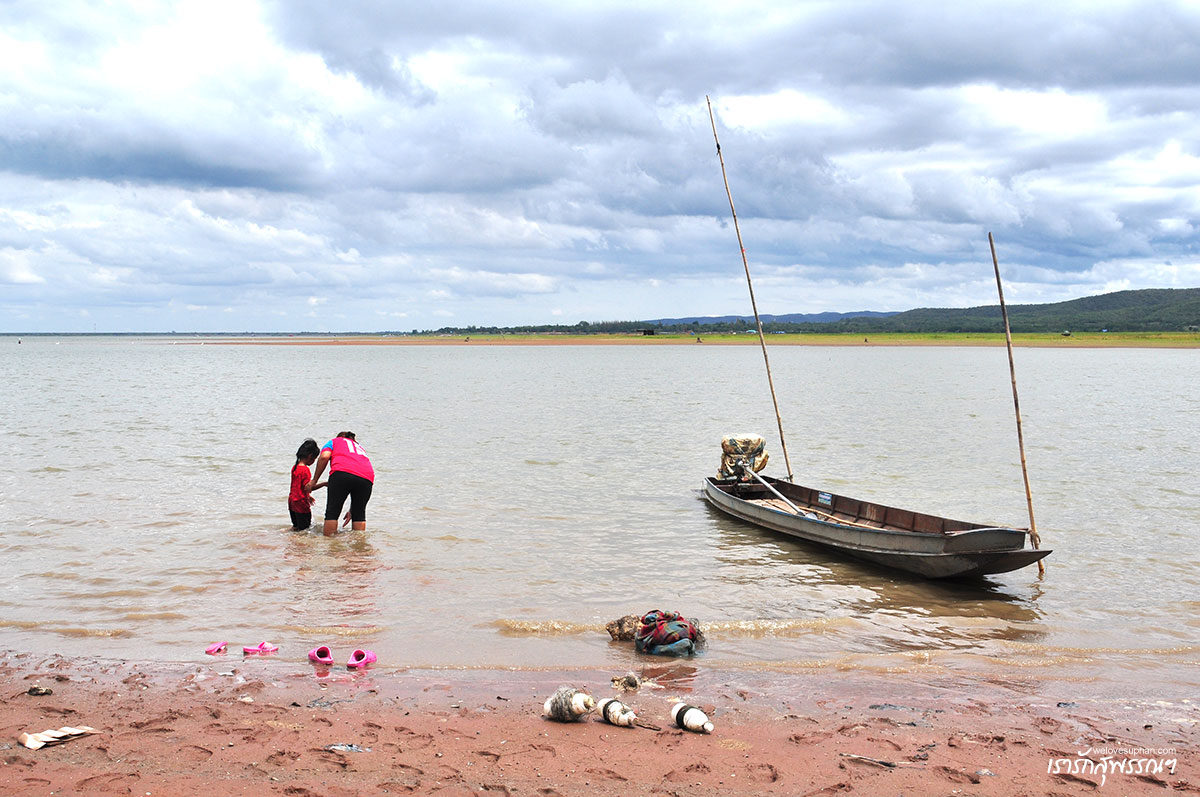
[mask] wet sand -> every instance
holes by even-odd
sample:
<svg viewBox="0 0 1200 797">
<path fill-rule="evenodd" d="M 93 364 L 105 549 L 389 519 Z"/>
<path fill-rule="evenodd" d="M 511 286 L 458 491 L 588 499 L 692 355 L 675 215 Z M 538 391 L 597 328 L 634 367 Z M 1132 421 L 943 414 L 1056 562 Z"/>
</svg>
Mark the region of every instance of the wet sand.
<svg viewBox="0 0 1200 797">
<path fill-rule="evenodd" d="M 932 679 L 886 674 L 713 672 L 685 662 L 648 663 L 642 673 L 658 683 L 621 696 L 654 728 L 617 728 L 592 719 L 566 725 L 541 719 L 541 703 L 562 682 L 585 688 L 598 697 L 618 696 L 607 672 L 413 670 L 327 671 L 295 660 L 248 659 L 232 654 L 181 666 L 0 653 L 0 681 L 4 702 L 0 725 L 0 791 L 13 794 L 133 794 L 248 793 L 285 795 L 424 794 L 786 794 L 790 795 L 895 794 L 1200 794 L 1196 703 L 1071 698 L 1072 684 L 1028 681 L 999 684 L 957 676 Z M 21 732 L 90 724 L 102 733 L 41 750 L 27 750 L 15 741 Z M 707 709 L 716 727 L 713 735 L 696 735 L 672 727 L 666 714 L 673 696 Z M 1141 750 L 1112 757 L 1159 759 L 1165 768 L 1158 774 L 1095 771 L 1108 747 Z M 26 693 L 33 684 L 50 688 L 53 694 L 37 696 Z"/>
</svg>

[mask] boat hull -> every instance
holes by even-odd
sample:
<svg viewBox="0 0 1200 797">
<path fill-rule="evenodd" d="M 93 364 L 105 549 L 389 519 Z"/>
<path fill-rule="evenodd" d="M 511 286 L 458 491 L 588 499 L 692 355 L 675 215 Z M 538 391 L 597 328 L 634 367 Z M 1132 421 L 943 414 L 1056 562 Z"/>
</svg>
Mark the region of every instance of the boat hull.
<svg viewBox="0 0 1200 797">
<path fill-rule="evenodd" d="M 966 523 L 918 515 L 928 527 L 934 519 L 949 531 L 927 532 L 878 528 L 796 514 L 739 496 L 733 483 L 707 478 L 702 493 L 718 509 L 738 519 L 835 550 L 858 559 L 927 578 L 964 578 L 1012 571 L 1033 564 L 1052 551 L 1025 549 L 1026 534 L 1023 530 Z M 803 510 L 810 509 L 800 498 L 814 492 L 780 480 L 770 480 L 773 487 Z M 865 507 L 882 518 L 890 508 L 821 493 L 830 498 L 830 505 L 849 501 L 860 511 Z"/>
</svg>

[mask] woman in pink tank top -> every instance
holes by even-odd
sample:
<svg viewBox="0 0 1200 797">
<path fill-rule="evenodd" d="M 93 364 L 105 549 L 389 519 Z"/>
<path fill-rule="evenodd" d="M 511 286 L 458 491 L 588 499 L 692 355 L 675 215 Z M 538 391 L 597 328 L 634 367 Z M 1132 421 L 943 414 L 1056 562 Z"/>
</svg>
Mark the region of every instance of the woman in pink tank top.
<svg viewBox="0 0 1200 797">
<path fill-rule="evenodd" d="M 316 483 L 328 465 L 330 472 L 327 487 L 327 501 L 324 519 L 323 532 L 327 537 L 337 533 L 337 519 L 348 496 L 351 504 L 345 521 L 352 522 L 352 530 L 359 531 L 366 529 L 365 509 L 373 488 L 374 470 L 365 450 L 357 443 L 354 432 L 344 431 L 326 443 L 320 451 L 312 481 Z"/>
</svg>

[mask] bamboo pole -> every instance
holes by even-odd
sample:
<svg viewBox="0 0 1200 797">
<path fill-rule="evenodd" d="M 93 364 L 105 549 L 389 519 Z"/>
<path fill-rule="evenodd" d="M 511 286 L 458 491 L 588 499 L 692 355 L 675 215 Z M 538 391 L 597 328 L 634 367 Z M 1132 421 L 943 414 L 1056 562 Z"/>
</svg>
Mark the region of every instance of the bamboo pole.
<svg viewBox="0 0 1200 797">
<path fill-rule="evenodd" d="M 782 422 L 772 376 L 762 325 L 757 308 L 747 257 L 738 222 L 724 162 L 710 99 L 706 94 L 706 101 L 720 165 L 747 280 L 751 302 L 765 365 L 780 438 L 781 445 L 788 474 L 788 481 L 793 481 L 793 473 L 784 437 Z"/>
<path fill-rule="evenodd" d="M 1027 502 L 1030 527 L 1029 531 L 1032 545 L 1034 549 L 1040 548 L 1040 539 L 1036 526 L 1024 444 L 1013 353 L 1012 339 L 993 236 L 989 231 L 988 237 L 995 273 L 1006 340 L 1016 421 L 1016 426 L 1021 465 Z M 1044 561 L 1038 560 L 1039 576 L 1045 573 Z"/>
</svg>

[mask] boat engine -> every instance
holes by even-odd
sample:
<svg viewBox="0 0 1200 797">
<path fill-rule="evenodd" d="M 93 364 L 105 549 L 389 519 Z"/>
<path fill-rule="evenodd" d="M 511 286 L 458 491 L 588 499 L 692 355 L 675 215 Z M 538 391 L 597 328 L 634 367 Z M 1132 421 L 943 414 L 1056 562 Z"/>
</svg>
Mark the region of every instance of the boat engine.
<svg viewBox="0 0 1200 797">
<path fill-rule="evenodd" d="M 765 440 L 761 435 L 747 434 L 726 435 L 722 439 L 722 456 L 718 475 L 718 479 L 735 479 L 741 481 L 748 480 L 745 470 L 749 469 L 756 473 L 763 470 L 770 458 L 765 449 Z"/>
</svg>

